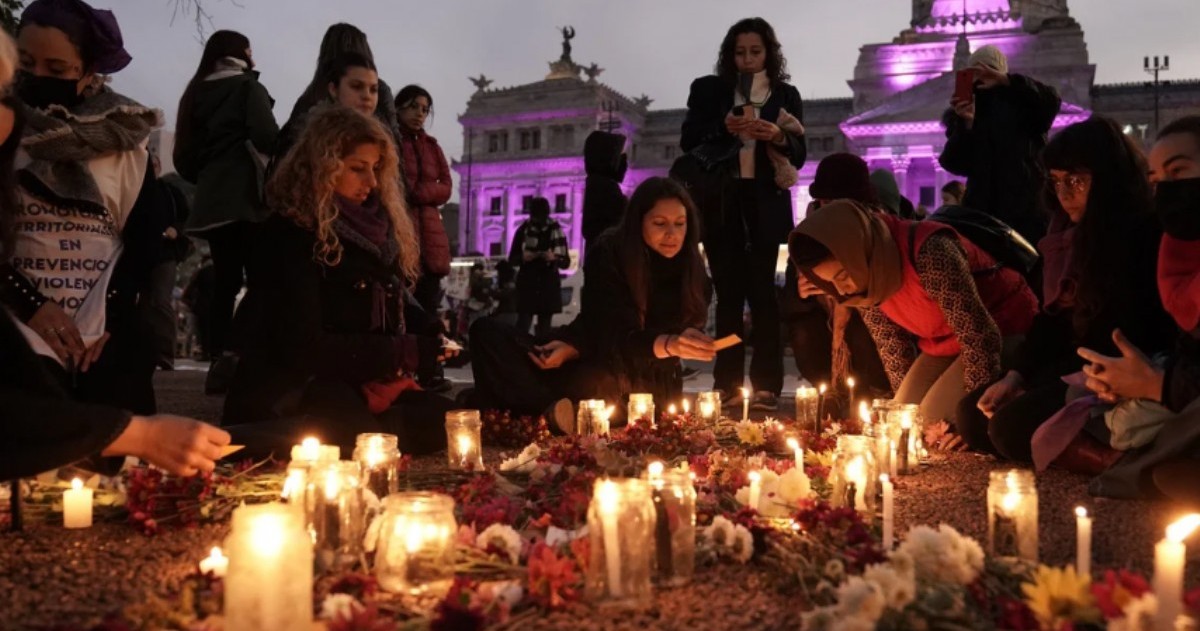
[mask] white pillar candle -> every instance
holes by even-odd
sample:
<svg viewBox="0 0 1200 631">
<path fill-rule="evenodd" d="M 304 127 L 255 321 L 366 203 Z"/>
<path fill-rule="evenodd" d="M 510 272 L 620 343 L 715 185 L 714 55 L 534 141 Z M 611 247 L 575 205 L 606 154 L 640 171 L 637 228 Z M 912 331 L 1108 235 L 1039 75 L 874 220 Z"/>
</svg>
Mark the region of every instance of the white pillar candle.
<svg viewBox="0 0 1200 631">
<path fill-rule="evenodd" d="M 80 478 L 74 478 L 71 483 L 72 488 L 64 491 L 63 496 L 63 521 L 64 527 L 70 529 L 87 528 L 91 526 L 93 521 L 93 490 L 84 486 Z"/>
<path fill-rule="evenodd" d="M 882 489 L 883 513 L 882 540 L 882 544 L 885 551 L 891 550 L 893 546 L 894 532 L 894 486 L 890 479 L 888 474 L 881 474 L 880 478 Z"/>
<path fill-rule="evenodd" d="M 1075 507 L 1077 527 L 1077 550 L 1076 569 L 1079 576 L 1090 576 L 1091 570 L 1091 552 L 1092 518 L 1089 517 L 1086 509 L 1082 507 Z"/>
<path fill-rule="evenodd" d="M 748 473 L 749 484 L 749 491 L 748 504 L 751 509 L 758 510 L 761 492 L 761 474 L 757 471 L 752 471 Z"/>
<path fill-rule="evenodd" d="M 894 478 L 897 474 L 897 444 L 895 440 L 889 440 L 890 446 L 889 469 L 888 474 Z"/>
<path fill-rule="evenodd" d="M 313 543 L 300 518 L 292 507 L 277 503 L 241 506 L 233 511 L 231 532 L 225 543 L 229 558 L 224 594 L 224 621 L 226 631 L 287 631 L 310 628 L 312 621 L 313 568 Z"/>
<path fill-rule="evenodd" d="M 793 450 L 795 462 L 795 468 L 799 469 L 803 472 L 803 450 L 796 438 L 788 438 L 787 443 L 788 447 Z"/>
<path fill-rule="evenodd" d="M 824 422 L 825 409 L 827 386 L 823 383 L 819 385 L 818 391 L 819 395 L 818 404 L 818 416 L 816 424 L 816 434 L 820 435 L 822 432 L 822 425 Z"/>
<path fill-rule="evenodd" d="M 199 563 L 199 568 L 201 573 L 207 573 L 211 572 L 216 578 L 222 578 L 226 575 L 228 567 L 228 558 L 225 557 L 220 547 L 215 546 L 211 548 L 209 556 L 203 559 Z"/>
<path fill-rule="evenodd" d="M 749 418 L 750 390 L 744 387 L 740 389 L 743 399 L 743 410 L 742 421 L 747 421 Z"/>
<path fill-rule="evenodd" d="M 618 520 L 620 513 L 619 507 L 620 499 L 616 485 L 610 480 L 602 480 L 597 495 L 602 523 L 608 594 L 616 599 L 622 597 L 620 542 L 618 535 Z"/>
<path fill-rule="evenodd" d="M 1155 570 L 1153 582 L 1153 591 L 1159 601 L 1154 627 L 1155 631 L 1174 631 L 1177 620 L 1182 611 L 1183 583 L 1186 550 L 1184 541 L 1200 523 L 1200 514 L 1192 513 L 1173 523 L 1166 530 L 1166 537 L 1155 546 Z"/>
<path fill-rule="evenodd" d="M 686 415 L 690 413 L 690 404 L 689 399 L 685 398 L 681 401 L 683 414 Z"/>
</svg>

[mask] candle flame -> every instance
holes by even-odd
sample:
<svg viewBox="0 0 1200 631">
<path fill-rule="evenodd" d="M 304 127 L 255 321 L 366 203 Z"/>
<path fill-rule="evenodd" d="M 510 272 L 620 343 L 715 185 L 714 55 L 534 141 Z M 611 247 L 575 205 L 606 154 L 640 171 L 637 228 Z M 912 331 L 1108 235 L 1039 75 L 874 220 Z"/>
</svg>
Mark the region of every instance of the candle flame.
<svg viewBox="0 0 1200 631">
<path fill-rule="evenodd" d="M 748 478 L 751 484 L 757 484 L 761 482 L 761 474 L 757 471 L 752 471 L 748 473 Z"/>
<path fill-rule="evenodd" d="M 648 474 L 651 479 L 661 478 L 664 472 L 664 464 L 660 461 L 651 461 L 648 466 Z"/>
<path fill-rule="evenodd" d="M 311 436 L 304 438 L 301 442 L 301 447 L 299 455 L 301 460 L 310 461 L 314 462 L 319 460 L 321 444 L 317 438 Z"/>
<path fill-rule="evenodd" d="M 82 488 L 83 484 L 80 478 L 77 477 L 72 479 L 71 486 L 73 490 L 78 490 Z"/>
<path fill-rule="evenodd" d="M 820 395 L 824 395 L 827 390 L 827 387 L 825 383 L 821 383 L 818 390 Z"/>
<path fill-rule="evenodd" d="M 744 387 L 743 387 L 739 389 L 744 399 L 749 397 L 749 389 Z"/>
<path fill-rule="evenodd" d="M 299 470 L 293 470 L 288 473 L 281 494 L 281 499 L 287 499 L 293 495 L 301 491 L 302 484 L 301 479 L 305 474 Z"/>
<path fill-rule="evenodd" d="M 900 425 L 902 429 L 911 429 L 913 424 L 912 413 L 908 411 L 904 411 L 901 416 Z"/>
<path fill-rule="evenodd" d="M 854 388 L 856 383 L 854 378 L 852 377 L 847 377 L 846 382 L 848 388 L 852 389 Z"/>
<path fill-rule="evenodd" d="M 609 515 L 615 515 L 619 507 L 619 492 L 615 483 L 610 480 L 604 480 L 599 483 L 596 495 L 596 498 L 599 504 L 599 510 L 602 514 Z"/>
<path fill-rule="evenodd" d="M 211 548 L 209 557 L 207 558 L 217 561 L 223 560 L 225 558 L 221 548 L 217 546 Z"/>
<path fill-rule="evenodd" d="M 678 415 L 677 414 L 677 410 L 676 406 L 673 403 L 668 406 L 668 414 L 672 416 Z"/>
<path fill-rule="evenodd" d="M 1086 518 L 1088 515 L 1087 511 L 1083 506 L 1079 506 L 1075 508 L 1075 513 L 1077 517 L 1082 518 Z"/>
<path fill-rule="evenodd" d="M 869 426 L 871 423 L 871 415 L 869 407 L 866 401 L 860 401 L 859 408 L 859 415 L 865 426 Z"/>
<path fill-rule="evenodd" d="M 789 437 L 786 442 L 789 449 L 794 451 L 800 449 L 799 443 L 796 438 Z"/>
<path fill-rule="evenodd" d="M 688 414 L 690 411 L 690 404 L 688 399 L 684 399 L 682 402 L 682 409 L 684 414 Z"/>
<path fill-rule="evenodd" d="M 856 457 L 846 464 L 846 477 L 853 481 L 861 481 L 865 476 L 865 466 L 862 457 Z"/>
<path fill-rule="evenodd" d="M 340 476 L 334 471 L 331 471 L 326 474 L 324 493 L 327 500 L 335 500 L 340 492 L 341 486 Z"/>
<path fill-rule="evenodd" d="M 1195 529 L 1200 526 L 1200 514 L 1196 513 L 1192 513 L 1187 515 L 1168 526 L 1166 530 L 1166 535 L 1168 539 L 1176 543 L 1180 543 L 1192 534 Z"/>
<path fill-rule="evenodd" d="M 890 483 L 890 477 L 888 474 L 884 473 L 879 476 L 881 483 L 885 485 L 889 483 Z"/>
<path fill-rule="evenodd" d="M 1016 511 L 1021 501 L 1021 495 L 1012 489 L 1003 496 L 1001 503 L 1001 507 L 1005 512 L 1010 514 Z"/>
</svg>

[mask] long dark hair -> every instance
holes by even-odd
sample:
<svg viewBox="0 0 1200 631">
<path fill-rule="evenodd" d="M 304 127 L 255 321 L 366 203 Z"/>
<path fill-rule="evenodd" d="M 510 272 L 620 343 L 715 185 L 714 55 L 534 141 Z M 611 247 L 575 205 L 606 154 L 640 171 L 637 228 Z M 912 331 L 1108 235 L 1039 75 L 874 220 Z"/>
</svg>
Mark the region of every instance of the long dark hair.
<svg viewBox="0 0 1200 631">
<path fill-rule="evenodd" d="M 715 74 L 731 85 L 736 85 L 738 74 L 735 58 L 736 40 L 739 35 L 750 33 L 758 34 L 762 39 L 766 50 L 765 69 L 772 85 L 784 83 L 790 79 L 787 69 L 787 62 L 782 52 L 782 48 L 773 28 L 767 21 L 759 17 L 743 19 L 731 26 L 721 44 L 715 68 Z"/>
<path fill-rule="evenodd" d="M 1133 283 L 1142 281 L 1131 277 L 1137 266 L 1132 263 L 1139 245 L 1132 237 L 1145 231 L 1143 224 L 1152 220 L 1153 198 L 1147 175 L 1147 163 L 1141 151 L 1113 120 L 1102 116 L 1092 116 L 1088 120 L 1068 126 L 1050 140 L 1042 154 L 1045 168 L 1073 172 L 1091 173 L 1091 185 L 1083 218 L 1079 222 L 1073 245 L 1073 258 L 1079 276 L 1073 318 L 1076 335 L 1082 335 L 1091 320 L 1111 306 L 1132 299 Z M 1047 207 L 1053 215 L 1050 226 L 1063 226 L 1068 221 L 1051 183 L 1047 181 L 1045 196 Z"/>
<path fill-rule="evenodd" d="M 350 68 L 360 67 L 378 73 L 374 63 L 370 58 L 358 53 L 350 52 L 341 54 L 337 57 L 331 67 L 330 71 L 325 80 L 325 85 L 333 84 L 335 87 L 340 84 L 341 79 L 345 77 Z"/>
<path fill-rule="evenodd" d="M 231 57 L 246 62 L 249 66 L 251 62 L 246 52 L 250 47 L 250 41 L 244 34 L 230 30 L 221 30 L 212 34 L 206 42 L 197 70 L 187 85 L 181 97 L 177 111 L 175 135 L 175 153 L 179 152 L 190 144 L 192 129 L 195 124 L 191 120 L 194 101 L 195 89 L 206 77 L 214 72 L 219 61 L 224 58 Z"/>
<path fill-rule="evenodd" d="M 313 77 L 295 104 L 290 119 L 306 112 L 313 106 L 322 101 L 327 94 L 328 79 L 339 57 L 345 53 L 357 53 L 374 63 L 374 58 L 365 33 L 353 25 L 346 23 L 337 23 L 328 28 L 322 40 Z"/>
<path fill-rule="evenodd" d="M 684 327 L 702 327 L 706 321 L 708 311 L 705 268 L 699 251 L 700 220 L 696 206 L 684 187 L 673 179 L 662 177 L 651 177 L 638 186 L 632 195 L 620 224 L 613 229 L 618 259 L 637 305 L 640 320 L 644 325 L 649 291 L 647 270 L 649 265 L 650 249 L 643 238 L 643 219 L 659 201 L 670 199 L 678 200 L 686 208 L 687 226 L 683 246 L 676 256 L 682 259 L 683 276 L 679 291 L 682 318 Z"/>
<path fill-rule="evenodd" d="M 394 102 L 397 110 L 401 110 L 418 97 L 424 96 L 429 101 L 429 118 L 432 119 L 434 114 L 434 102 L 430 93 L 420 85 L 410 84 L 402 88 L 396 95 Z"/>
</svg>

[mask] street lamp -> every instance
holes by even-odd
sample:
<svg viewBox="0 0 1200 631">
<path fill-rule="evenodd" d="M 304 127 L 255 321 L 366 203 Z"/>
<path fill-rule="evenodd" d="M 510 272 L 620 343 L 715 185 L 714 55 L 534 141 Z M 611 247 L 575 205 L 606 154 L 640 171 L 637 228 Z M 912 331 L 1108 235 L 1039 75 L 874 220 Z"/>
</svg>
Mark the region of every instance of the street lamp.
<svg viewBox="0 0 1200 631">
<path fill-rule="evenodd" d="M 1160 56 L 1153 56 L 1153 65 L 1151 65 L 1151 56 L 1144 56 L 1144 72 L 1153 76 L 1154 110 L 1154 128 L 1156 135 L 1159 129 L 1160 105 L 1160 84 L 1159 73 L 1169 71 L 1169 55 L 1163 57 L 1160 65 Z"/>
</svg>

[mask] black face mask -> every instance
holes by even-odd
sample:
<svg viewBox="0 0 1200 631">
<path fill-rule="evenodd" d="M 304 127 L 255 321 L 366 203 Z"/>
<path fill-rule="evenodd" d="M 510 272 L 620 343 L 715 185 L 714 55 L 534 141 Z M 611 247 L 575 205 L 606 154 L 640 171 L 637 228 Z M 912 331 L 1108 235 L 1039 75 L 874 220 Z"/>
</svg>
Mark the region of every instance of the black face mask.
<svg viewBox="0 0 1200 631">
<path fill-rule="evenodd" d="M 82 96 L 77 92 L 78 80 L 34 75 L 21 69 L 17 74 L 16 89 L 16 94 L 25 104 L 38 109 L 46 109 L 52 105 L 58 105 L 69 108 L 77 104 L 82 100 Z"/>
<path fill-rule="evenodd" d="M 1164 232 L 1173 237 L 1184 240 L 1200 240 L 1200 177 L 1179 180 L 1158 182 L 1156 186 L 1155 207 L 1160 219 Z"/>
</svg>

